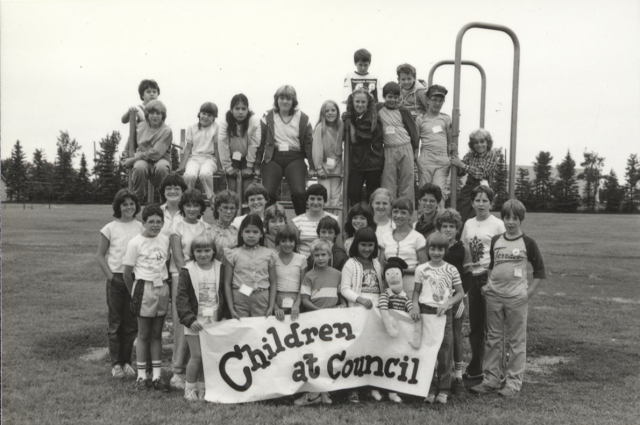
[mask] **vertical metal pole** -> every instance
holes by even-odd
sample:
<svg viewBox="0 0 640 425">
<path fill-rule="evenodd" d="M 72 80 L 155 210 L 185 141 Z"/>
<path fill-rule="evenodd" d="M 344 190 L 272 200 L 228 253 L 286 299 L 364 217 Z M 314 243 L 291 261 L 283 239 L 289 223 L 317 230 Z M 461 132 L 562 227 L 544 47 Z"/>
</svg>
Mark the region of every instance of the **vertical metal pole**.
<svg viewBox="0 0 640 425">
<path fill-rule="evenodd" d="M 237 173 L 236 178 L 236 182 L 237 192 L 239 199 L 238 203 L 237 214 L 242 215 L 243 195 L 243 178 L 241 170 Z"/>
<path fill-rule="evenodd" d="M 459 133 L 459 115 L 461 66 L 462 62 L 461 56 L 462 42 L 465 32 L 472 28 L 477 28 L 501 31 L 507 33 L 511 38 L 514 45 L 514 63 L 513 70 L 512 103 L 510 145 L 509 190 L 509 199 L 515 198 L 515 173 L 518 105 L 520 48 L 519 41 L 515 33 L 510 29 L 504 26 L 476 22 L 472 22 L 462 27 L 457 36 L 456 41 L 454 85 L 454 104 L 452 121 L 453 131 L 453 141 L 457 144 Z M 451 204 L 455 208 L 455 189 L 456 185 L 452 184 L 452 199 Z M 452 173 L 452 183 L 457 177 L 457 170 L 453 166 Z"/>
<path fill-rule="evenodd" d="M 343 152 L 344 152 L 343 169 L 343 177 L 342 181 L 343 189 L 343 220 L 347 220 L 349 208 L 348 186 L 350 167 L 350 150 L 351 146 L 350 139 L 350 122 L 348 119 L 345 125 L 344 147 Z M 344 231 L 343 233 L 343 240 L 344 238 Z"/>
<path fill-rule="evenodd" d="M 136 112 L 129 112 L 129 135 L 127 144 L 128 150 L 128 157 L 130 158 L 134 157 L 137 148 L 136 141 Z M 132 179 L 132 168 L 128 168 L 127 172 L 129 176 L 128 180 L 129 182 L 128 188 L 131 190 L 133 188 Z"/>
</svg>

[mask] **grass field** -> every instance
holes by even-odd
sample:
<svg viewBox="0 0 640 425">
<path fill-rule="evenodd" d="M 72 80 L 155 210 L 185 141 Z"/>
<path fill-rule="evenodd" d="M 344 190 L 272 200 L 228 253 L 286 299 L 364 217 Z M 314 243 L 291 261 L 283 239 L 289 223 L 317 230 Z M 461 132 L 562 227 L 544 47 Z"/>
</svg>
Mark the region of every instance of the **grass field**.
<svg viewBox="0 0 640 425">
<path fill-rule="evenodd" d="M 447 406 L 434 408 L 415 402 L 398 406 L 387 403 L 366 402 L 357 406 L 343 404 L 327 407 L 296 407 L 268 402 L 239 405 L 187 404 L 177 391 L 164 396 L 153 392 L 137 393 L 132 382 L 112 381 L 107 358 L 89 361 L 79 359 L 94 348 L 107 347 L 106 326 L 105 281 L 94 259 L 100 228 L 111 219 L 110 206 L 38 206 L 23 211 L 22 205 L 2 204 L 2 419 L 5 424 L 247 424 L 381 423 L 406 424 L 420 423 L 485 424 L 640 424 L 640 216 L 529 214 L 522 229 L 538 241 L 549 275 L 530 305 L 528 336 L 528 370 L 522 392 L 514 399 L 504 400 L 494 396 L 453 398 Z M 165 351 L 165 366 L 171 352 Z"/>
</svg>

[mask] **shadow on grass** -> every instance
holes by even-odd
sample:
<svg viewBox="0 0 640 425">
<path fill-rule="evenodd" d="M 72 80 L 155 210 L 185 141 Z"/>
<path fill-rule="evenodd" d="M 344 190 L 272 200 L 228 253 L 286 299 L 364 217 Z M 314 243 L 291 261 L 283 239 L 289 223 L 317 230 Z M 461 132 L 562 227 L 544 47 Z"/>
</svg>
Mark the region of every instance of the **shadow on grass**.
<svg viewBox="0 0 640 425">
<path fill-rule="evenodd" d="M 94 325 L 94 326 L 83 328 L 69 332 L 52 333 L 42 338 L 36 342 L 34 351 L 37 355 L 45 360 L 59 360 L 75 358 L 85 353 L 91 348 L 106 346 L 107 339 L 104 325 Z"/>
</svg>

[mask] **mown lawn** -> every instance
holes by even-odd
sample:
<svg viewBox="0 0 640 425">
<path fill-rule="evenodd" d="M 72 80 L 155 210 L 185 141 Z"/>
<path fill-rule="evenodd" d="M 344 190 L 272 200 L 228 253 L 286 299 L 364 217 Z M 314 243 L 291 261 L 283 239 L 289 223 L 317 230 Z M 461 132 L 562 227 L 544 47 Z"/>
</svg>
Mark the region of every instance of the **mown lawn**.
<svg viewBox="0 0 640 425">
<path fill-rule="evenodd" d="M 289 424 L 339 423 L 360 424 L 386 423 L 519 424 L 634 424 L 640 422 L 640 243 L 640 216 L 529 214 L 522 229 L 539 242 L 549 274 L 530 306 L 528 356 L 535 363 L 562 358 L 562 362 L 527 373 L 520 397 L 504 401 L 496 396 L 453 398 L 446 407 L 433 408 L 414 401 L 398 406 L 387 403 L 340 404 L 328 407 L 297 407 L 269 402 L 240 405 L 187 404 L 178 391 L 166 395 L 135 392 L 132 382 L 112 381 L 108 360 L 92 361 L 79 360 L 92 348 L 107 347 L 105 281 L 94 259 L 100 227 L 111 219 L 111 206 L 37 206 L 23 210 L 22 205 L 2 204 L 2 420 L 8 424 L 104 424 L 209 423 L 232 424 L 258 423 Z M 165 351 L 165 366 L 171 353 Z"/>
</svg>

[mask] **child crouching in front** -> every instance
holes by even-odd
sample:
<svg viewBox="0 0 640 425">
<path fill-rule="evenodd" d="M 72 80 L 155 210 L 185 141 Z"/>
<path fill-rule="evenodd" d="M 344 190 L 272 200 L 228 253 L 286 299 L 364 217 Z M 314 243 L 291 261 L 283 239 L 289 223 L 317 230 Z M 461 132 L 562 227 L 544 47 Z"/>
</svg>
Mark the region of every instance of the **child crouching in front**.
<svg viewBox="0 0 640 425">
<path fill-rule="evenodd" d="M 218 321 L 220 317 L 222 299 L 220 290 L 222 286 L 220 277 L 221 263 L 216 259 L 216 247 L 213 238 L 206 233 L 198 236 L 192 241 L 190 249 L 191 259 L 181 270 L 176 303 L 179 318 L 184 327 L 184 332 L 189 349 L 190 355 L 186 370 L 185 399 L 189 401 L 196 401 L 204 398 L 205 392 L 204 376 L 199 333 L 206 326 Z"/>
<path fill-rule="evenodd" d="M 446 321 L 443 340 L 437 356 L 437 369 L 428 394 L 424 401 L 430 404 L 434 402 L 446 405 L 451 385 L 452 341 L 453 340 L 451 307 L 461 301 L 464 294 L 459 273 L 455 267 L 443 260 L 449 248 L 449 239 L 441 233 L 434 233 L 427 242 L 427 247 L 430 261 L 417 267 L 415 273 L 415 286 L 413 295 L 411 316 L 416 322 L 421 321 L 421 314 L 435 314 L 439 316 L 446 315 Z M 417 349 L 420 344 L 415 341 L 411 341 L 411 345 Z M 452 295 L 455 290 L 455 296 Z"/>
</svg>

